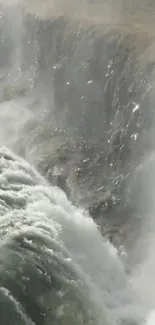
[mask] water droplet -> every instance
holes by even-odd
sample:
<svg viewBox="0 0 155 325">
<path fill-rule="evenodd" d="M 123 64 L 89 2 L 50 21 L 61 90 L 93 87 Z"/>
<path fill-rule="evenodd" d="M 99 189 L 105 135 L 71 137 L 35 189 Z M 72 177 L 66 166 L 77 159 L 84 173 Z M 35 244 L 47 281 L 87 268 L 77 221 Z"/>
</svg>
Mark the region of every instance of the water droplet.
<svg viewBox="0 0 155 325">
<path fill-rule="evenodd" d="M 133 113 L 135 113 L 140 107 L 140 105 L 138 104 L 136 104 L 133 109 Z"/>
<path fill-rule="evenodd" d="M 87 158 L 83 160 L 83 163 L 90 161 L 90 160 L 91 159 Z"/>
<path fill-rule="evenodd" d="M 136 141 L 138 137 L 138 133 L 134 133 L 136 134 L 132 134 L 131 137 L 132 138 Z"/>
</svg>

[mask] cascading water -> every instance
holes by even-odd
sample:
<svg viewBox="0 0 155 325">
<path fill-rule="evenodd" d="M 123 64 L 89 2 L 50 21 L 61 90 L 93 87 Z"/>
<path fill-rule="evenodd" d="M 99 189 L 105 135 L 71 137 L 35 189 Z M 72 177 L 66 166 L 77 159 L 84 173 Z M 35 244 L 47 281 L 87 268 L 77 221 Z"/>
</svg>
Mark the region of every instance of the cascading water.
<svg viewBox="0 0 155 325">
<path fill-rule="evenodd" d="M 0 325 L 31 324 L 39 325 L 48 324 L 76 325 L 85 324 L 126 325 L 153 324 L 155 319 L 154 286 L 154 191 L 154 76 L 154 35 L 152 18 L 155 4 L 146 0 L 139 4 L 138 0 L 132 4 L 127 1 L 101 1 L 97 4 L 93 1 L 45 0 L 12 0 L 0 1 L 1 8 L 0 13 Z M 118 248 L 108 241 L 105 235 L 108 235 Z"/>
<path fill-rule="evenodd" d="M 116 252 L 112 245 L 103 240 L 96 226 L 91 218 L 72 206 L 63 192 L 55 187 L 49 187 L 41 176 L 23 160 L 19 158 L 3 147 L 0 152 L 0 163 L 1 173 L 0 178 L 1 186 L 0 190 L 1 238 L 0 261 L 0 318 L 1 324 L 47 324 L 56 323 L 69 324 L 114 324 L 128 322 L 139 322 L 143 317 L 144 310 L 139 308 L 135 297 L 134 306 L 132 295 L 128 286 L 123 269 Z"/>
</svg>

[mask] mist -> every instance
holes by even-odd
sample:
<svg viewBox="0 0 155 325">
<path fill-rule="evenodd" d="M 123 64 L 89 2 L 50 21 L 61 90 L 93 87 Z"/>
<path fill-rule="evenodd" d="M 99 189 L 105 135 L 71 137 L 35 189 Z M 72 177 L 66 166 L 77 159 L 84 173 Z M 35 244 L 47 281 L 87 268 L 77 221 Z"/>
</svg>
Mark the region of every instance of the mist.
<svg viewBox="0 0 155 325">
<path fill-rule="evenodd" d="M 96 222 L 103 236 L 109 238 L 117 248 L 132 288 L 141 294 L 143 303 L 150 309 L 154 309 L 154 293 L 153 280 L 155 264 L 154 257 L 154 236 L 155 230 L 154 209 L 155 180 L 154 173 L 155 161 L 154 128 L 155 124 L 154 107 L 154 92 L 155 88 L 154 77 L 155 49 L 154 16 L 155 10 L 153 1 L 103 1 L 99 3 L 84 1 L 8 1 L 0 1 L 1 8 L 0 25 L 0 132 L 0 144 L 8 147 L 32 164 L 50 184 L 60 186 L 72 203 L 88 212 Z"/>
</svg>

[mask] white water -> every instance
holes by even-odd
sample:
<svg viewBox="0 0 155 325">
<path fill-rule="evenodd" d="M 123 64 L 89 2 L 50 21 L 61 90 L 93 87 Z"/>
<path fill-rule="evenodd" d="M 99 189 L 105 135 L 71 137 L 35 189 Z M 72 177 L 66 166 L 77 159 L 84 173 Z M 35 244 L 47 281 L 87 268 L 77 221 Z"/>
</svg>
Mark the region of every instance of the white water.
<svg viewBox="0 0 155 325">
<path fill-rule="evenodd" d="M 1 240 L 0 249 L 0 284 L 2 291 L 0 296 L 3 301 L 5 295 L 14 300 L 13 306 L 20 303 L 18 313 L 24 310 L 27 320 L 25 324 L 29 324 L 28 319 L 31 318 L 37 325 L 39 323 L 31 310 L 27 309 L 27 301 L 31 300 L 33 309 L 34 300 L 40 310 L 47 308 L 44 318 L 44 324 L 48 324 L 49 319 L 55 323 L 60 320 L 64 325 L 70 318 L 70 324 L 78 324 L 82 322 L 90 324 L 114 324 L 135 322 L 139 325 L 144 318 L 147 310 L 139 304 L 137 299 L 131 291 L 122 266 L 115 249 L 109 242 L 104 241 L 92 219 L 79 209 L 73 207 L 65 195 L 60 189 L 48 186 L 43 178 L 27 163 L 5 148 L 0 148 L 0 155 L 0 236 Z M 45 278 L 47 282 L 55 276 L 55 280 L 50 282 L 44 289 L 39 288 L 39 283 Z M 58 298 L 59 290 L 55 286 L 57 280 L 64 296 L 61 302 Z M 4 304 L 3 311 L 0 303 L 0 311 L 4 323 L 7 316 Z M 33 279 L 33 271 L 38 282 L 37 287 Z M 39 277 L 38 272 L 43 269 L 45 274 Z M 24 292 L 28 292 L 24 299 L 19 298 Z M 83 307 L 84 314 L 78 302 L 78 298 Z M 19 287 L 22 293 L 18 295 Z M 53 304 L 55 309 L 51 314 Z M 15 285 L 12 287 L 12 280 Z M 69 295 L 72 295 L 70 300 Z"/>
<path fill-rule="evenodd" d="M 24 98 L 12 99 L 8 102 L 3 102 L 0 107 L 0 216 L 0 232 L 1 236 L 0 255 L 0 325 L 29 324 L 81 324 L 143 324 L 152 325 L 155 321 L 154 310 L 155 304 L 152 297 L 153 270 L 154 266 L 153 249 L 149 250 L 149 256 L 139 268 L 133 271 L 133 279 L 128 279 L 121 262 L 114 247 L 102 238 L 97 227 L 85 212 L 72 206 L 62 191 L 57 188 L 49 186 L 43 178 L 26 162 L 2 146 L 5 145 L 20 153 L 20 147 L 26 146 L 28 137 L 27 126 L 32 120 L 39 121 L 41 109 L 34 111 L 29 108 L 33 102 L 33 96 Z M 21 40 L 23 11 L 18 7 L 12 7 L 13 3 L 22 6 L 37 15 L 47 17 L 60 15 L 68 10 L 65 3 L 49 1 L 9 1 L 4 2 L 11 7 L 5 9 L 10 22 L 11 36 L 14 43 L 14 51 L 12 57 L 12 67 L 4 82 L 4 87 L 8 86 L 12 89 L 17 88 L 23 85 L 30 90 L 34 85 L 34 71 L 28 71 L 26 78 L 21 72 L 22 49 Z M 83 3 L 77 6 L 77 2 L 71 5 L 67 2 L 71 15 L 78 8 L 78 15 L 82 14 Z M 32 153 L 28 152 L 25 156 L 29 161 L 36 160 Z M 11 319 L 12 309 L 15 317 Z M 89 7 L 85 6 L 87 15 Z M 5 310 L 10 308 L 10 314 Z M 107 17 L 111 18 L 111 12 Z M 34 62 L 38 64 L 35 57 Z M 0 4 L 5 4 L 1 0 Z"/>
</svg>

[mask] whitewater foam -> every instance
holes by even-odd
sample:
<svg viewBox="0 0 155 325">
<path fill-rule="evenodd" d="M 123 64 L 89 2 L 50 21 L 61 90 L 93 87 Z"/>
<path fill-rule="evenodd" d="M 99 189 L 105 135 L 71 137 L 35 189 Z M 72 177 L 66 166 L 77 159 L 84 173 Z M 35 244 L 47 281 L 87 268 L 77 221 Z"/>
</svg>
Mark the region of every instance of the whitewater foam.
<svg viewBox="0 0 155 325">
<path fill-rule="evenodd" d="M 75 208 L 68 200 L 64 192 L 58 188 L 49 186 L 44 179 L 28 163 L 5 148 L 0 148 L 0 155 L 0 274 L 0 324 L 47 324 L 51 323 L 74 324 L 114 324 L 125 323 L 130 324 L 131 320 L 139 324 L 144 316 L 144 310 L 140 309 L 136 303 L 129 288 L 123 268 L 116 252 L 111 244 L 103 239 L 91 218 L 79 209 Z M 11 318 L 12 312 L 14 316 Z"/>
<path fill-rule="evenodd" d="M 49 186 L 45 179 L 39 175 L 37 171 L 25 161 L 7 149 L 2 147 L 0 151 L 0 324 L 11 325 L 32 324 L 40 325 L 57 324 L 76 325 L 83 324 L 98 325 L 102 324 L 109 325 L 144 324 L 151 325 L 154 321 L 154 315 L 152 311 L 147 318 L 148 310 L 154 306 L 145 305 L 145 297 L 140 298 L 131 285 L 138 289 L 133 280 L 129 283 L 122 264 L 119 259 L 117 251 L 109 242 L 104 240 L 91 218 L 83 211 L 72 206 L 64 192 L 56 187 Z M 7 9 L 7 14 L 13 24 L 15 17 L 20 18 L 12 32 L 11 36 L 14 43 L 14 49 L 12 59 L 12 69 L 10 78 L 6 77 L 10 88 L 10 82 L 15 79 L 15 86 L 20 86 L 21 80 L 20 62 L 22 54 L 20 46 L 21 38 L 20 32 L 16 34 L 16 30 L 22 26 L 22 12 L 23 8 L 39 17 L 45 18 L 62 16 L 80 20 L 89 20 L 94 23 L 111 21 L 112 14 L 98 8 L 98 12 L 93 11 L 92 6 L 88 6 L 82 2 L 46 1 L 5 1 L 0 1 L 1 5 L 17 6 L 17 10 Z M 26 123 L 30 121 L 33 114 L 27 107 L 28 99 L 12 100 L 1 104 L 0 121 L 0 145 L 5 144 L 19 152 L 22 140 L 25 148 L 27 143 L 27 138 L 23 140 L 23 129 Z M 26 87 L 30 88 L 33 83 L 32 77 L 29 86 L 26 79 Z M 149 277 L 148 266 L 147 268 L 147 282 Z M 22 7 L 20 12 L 18 5 Z M 141 281 L 139 285 L 144 287 Z M 19 74 L 15 76 L 18 69 Z M 115 15 L 116 22 L 118 17 Z M 141 290 L 145 294 L 145 290 Z"/>
</svg>

